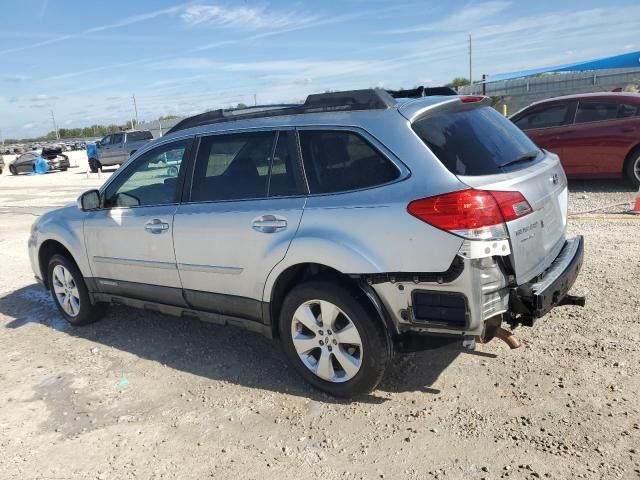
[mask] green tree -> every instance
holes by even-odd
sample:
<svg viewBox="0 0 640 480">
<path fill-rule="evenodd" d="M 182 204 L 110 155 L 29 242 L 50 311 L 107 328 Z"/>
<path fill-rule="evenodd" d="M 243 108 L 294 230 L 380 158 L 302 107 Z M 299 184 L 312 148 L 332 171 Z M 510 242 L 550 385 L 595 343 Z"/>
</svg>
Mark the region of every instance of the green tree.
<svg viewBox="0 0 640 480">
<path fill-rule="evenodd" d="M 446 86 L 451 88 L 458 89 L 459 87 L 466 86 L 470 84 L 469 79 L 462 77 L 455 77 L 452 81 L 447 84 L 446 85 Z"/>
</svg>

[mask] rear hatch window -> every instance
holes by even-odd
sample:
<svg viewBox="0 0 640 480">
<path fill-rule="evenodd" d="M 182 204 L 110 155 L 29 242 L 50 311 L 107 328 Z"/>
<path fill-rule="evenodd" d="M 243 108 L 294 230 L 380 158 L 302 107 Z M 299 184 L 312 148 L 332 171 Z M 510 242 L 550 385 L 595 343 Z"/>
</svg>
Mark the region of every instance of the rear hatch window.
<svg viewBox="0 0 640 480">
<path fill-rule="evenodd" d="M 413 123 L 412 128 L 448 170 L 457 175 L 473 176 L 497 174 L 515 170 L 529 166 L 542 156 L 540 150 L 520 129 L 494 109 L 486 105 L 470 104 L 462 104 L 428 113 Z"/>
</svg>

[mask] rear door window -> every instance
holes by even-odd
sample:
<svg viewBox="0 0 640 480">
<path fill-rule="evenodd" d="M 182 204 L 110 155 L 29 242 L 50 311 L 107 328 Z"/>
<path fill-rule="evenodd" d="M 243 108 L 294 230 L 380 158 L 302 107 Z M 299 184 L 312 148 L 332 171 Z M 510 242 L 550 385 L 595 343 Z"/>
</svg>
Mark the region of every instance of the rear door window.
<svg viewBox="0 0 640 480">
<path fill-rule="evenodd" d="M 363 138 L 354 132 L 344 131 L 316 130 L 300 130 L 299 134 L 301 150 L 310 193 L 330 193 L 360 189 L 384 184 L 399 178 L 400 172 L 397 167 Z"/>
<path fill-rule="evenodd" d="M 439 111 L 427 115 L 413 123 L 412 127 L 416 133 L 448 170 L 457 175 L 486 175 L 500 173 L 530 165 L 532 161 L 523 161 L 528 156 L 536 156 L 540 150 L 519 128 L 491 107 L 465 104 L 459 106 Z"/>
<path fill-rule="evenodd" d="M 568 117 L 570 104 L 568 103 L 563 103 L 540 108 L 538 108 L 525 114 L 514 122 L 518 125 L 518 127 L 524 130 L 530 129 L 556 127 L 569 123 Z"/>
<path fill-rule="evenodd" d="M 117 144 L 122 143 L 124 135 L 125 134 L 120 133 L 118 134 L 113 134 L 111 137 L 111 144 Z"/>
<path fill-rule="evenodd" d="M 638 105 L 630 104 L 620 104 L 618 110 L 617 118 L 626 118 L 631 117 L 638 116 L 639 112 Z"/>
<path fill-rule="evenodd" d="M 290 131 L 281 131 L 277 137 L 277 141 L 270 169 L 268 196 L 272 197 L 277 196 L 288 196 L 302 194 L 304 193 L 302 173 L 299 166 L 294 132 Z"/>
<path fill-rule="evenodd" d="M 586 102 L 580 101 L 577 108 L 575 119 L 576 124 L 602 121 L 611 120 L 617 118 L 620 104 L 612 102 Z"/>
</svg>

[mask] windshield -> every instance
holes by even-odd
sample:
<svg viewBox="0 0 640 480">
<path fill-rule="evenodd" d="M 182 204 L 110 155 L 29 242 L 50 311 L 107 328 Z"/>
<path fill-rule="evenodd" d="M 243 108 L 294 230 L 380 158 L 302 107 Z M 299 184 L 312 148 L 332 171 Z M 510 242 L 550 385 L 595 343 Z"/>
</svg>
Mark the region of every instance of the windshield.
<svg viewBox="0 0 640 480">
<path fill-rule="evenodd" d="M 487 175 L 511 171 L 530 165 L 535 158 L 535 153 L 541 150 L 513 123 L 489 106 L 474 104 L 462 104 L 453 108 L 428 114 L 413 123 L 412 128 L 448 170 L 457 175 Z"/>
</svg>

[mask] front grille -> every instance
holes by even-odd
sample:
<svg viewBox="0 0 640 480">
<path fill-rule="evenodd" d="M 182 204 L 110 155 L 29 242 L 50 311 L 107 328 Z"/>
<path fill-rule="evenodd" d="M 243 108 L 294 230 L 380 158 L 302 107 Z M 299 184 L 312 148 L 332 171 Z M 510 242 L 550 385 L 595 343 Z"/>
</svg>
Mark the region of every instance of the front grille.
<svg viewBox="0 0 640 480">
<path fill-rule="evenodd" d="M 416 322 L 432 323 L 445 325 L 449 327 L 464 328 L 467 324 L 468 313 L 466 298 L 463 294 L 457 293 L 446 293 L 437 291 L 415 290 L 412 293 L 413 315 Z"/>
</svg>

